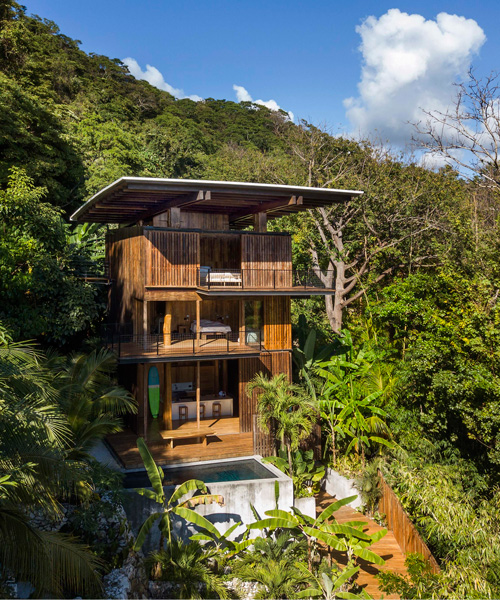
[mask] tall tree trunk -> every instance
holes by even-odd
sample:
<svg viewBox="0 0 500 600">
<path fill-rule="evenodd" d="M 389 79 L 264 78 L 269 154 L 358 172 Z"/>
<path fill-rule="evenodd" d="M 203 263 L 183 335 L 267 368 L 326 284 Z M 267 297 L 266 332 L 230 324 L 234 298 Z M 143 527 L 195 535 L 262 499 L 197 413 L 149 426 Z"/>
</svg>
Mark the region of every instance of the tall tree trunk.
<svg viewBox="0 0 500 600">
<path fill-rule="evenodd" d="M 292 455 L 291 452 L 291 445 L 289 441 L 287 439 L 285 442 L 287 450 L 288 459 L 289 467 L 290 477 L 293 477 Z"/>
</svg>

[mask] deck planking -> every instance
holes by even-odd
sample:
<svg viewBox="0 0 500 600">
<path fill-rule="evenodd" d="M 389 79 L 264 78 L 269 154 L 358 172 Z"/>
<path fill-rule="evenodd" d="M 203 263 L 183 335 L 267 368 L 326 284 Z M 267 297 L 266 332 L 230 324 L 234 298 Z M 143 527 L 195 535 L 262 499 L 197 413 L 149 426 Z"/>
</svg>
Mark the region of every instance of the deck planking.
<svg viewBox="0 0 500 600">
<path fill-rule="evenodd" d="M 385 565 L 381 566 L 358 559 L 361 568 L 356 577 L 356 581 L 373 599 L 399 599 L 398 595 L 385 594 L 380 591 L 376 575 L 381 571 L 391 571 L 403 575 L 408 573 L 405 564 L 405 556 L 394 536 L 393 532 L 389 530 L 383 538 L 369 548 L 386 560 Z M 366 524 L 365 533 L 372 534 L 382 529 L 376 522 L 349 506 L 342 506 L 334 515 L 338 523 L 342 524 L 350 521 L 364 521 Z M 317 496 L 317 515 L 336 499 L 323 492 Z M 347 561 L 346 557 L 340 553 L 333 553 L 334 558 L 340 565 L 345 566 Z"/>
<path fill-rule="evenodd" d="M 253 433 L 239 433 L 239 420 L 236 416 L 217 419 L 203 419 L 200 423 L 204 430 L 208 427 L 217 432 L 216 436 L 210 437 L 209 442 L 206 446 L 194 439 L 180 440 L 176 441 L 174 448 L 170 448 L 167 442 L 163 440 L 160 434 L 161 426 L 159 422 L 155 422 L 149 427 L 146 441 L 155 461 L 160 465 L 204 461 L 253 455 Z M 137 447 L 137 436 L 130 429 L 107 437 L 107 442 L 124 467 L 128 469 L 143 468 L 143 463 Z M 173 429 L 186 433 L 194 431 L 197 427 L 196 421 L 173 421 Z"/>
</svg>

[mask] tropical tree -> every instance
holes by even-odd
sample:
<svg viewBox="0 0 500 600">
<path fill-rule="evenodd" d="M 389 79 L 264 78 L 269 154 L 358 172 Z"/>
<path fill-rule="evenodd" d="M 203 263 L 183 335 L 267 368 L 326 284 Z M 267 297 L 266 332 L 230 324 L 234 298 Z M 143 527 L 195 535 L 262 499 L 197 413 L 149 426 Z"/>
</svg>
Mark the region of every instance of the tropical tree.
<svg viewBox="0 0 500 600">
<path fill-rule="evenodd" d="M 116 359 L 113 353 L 105 349 L 99 349 L 87 354 L 77 354 L 70 357 L 62 365 L 57 382 L 59 404 L 67 418 L 72 434 L 72 448 L 69 457 L 80 460 L 89 458 L 89 453 L 96 442 L 108 435 L 122 430 L 122 416 L 128 413 L 137 413 L 137 402 L 130 392 L 114 384 L 112 376 L 116 368 Z"/>
<path fill-rule="evenodd" d="M 348 350 L 344 356 L 338 355 L 321 363 L 315 371 L 324 380 L 323 393 L 320 403 L 320 411 L 329 431 L 333 460 L 336 461 L 336 442 L 338 438 L 351 438 L 345 453 L 353 449 L 360 455 L 363 465 L 365 460 L 365 449 L 373 444 L 377 444 L 392 447 L 390 439 L 390 431 L 385 421 L 387 414 L 379 405 L 380 401 L 384 394 L 384 380 L 381 375 L 379 362 L 374 351 L 364 345 L 356 353 L 350 332 L 344 332 L 343 341 Z"/>
<path fill-rule="evenodd" d="M 361 567 L 350 567 L 335 573 L 331 568 L 329 573 L 324 571 L 318 574 L 310 573 L 314 582 L 311 586 L 303 590 L 296 594 L 296 598 L 322 598 L 325 600 L 334 600 L 335 598 L 348 599 L 368 599 L 372 597 L 364 590 L 358 594 L 348 591 L 349 584 Z M 304 565 L 300 565 L 300 568 L 305 569 Z"/>
<path fill-rule="evenodd" d="M 151 553 L 146 560 L 146 564 L 150 569 L 154 579 L 176 584 L 175 597 L 182 599 L 200 599 L 217 597 L 223 599 L 230 598 L 228 590 L 223 584 L 221 578 L 213 572 L 207 563 L 212 558 L 213 553 L 206 553 L 200 544 L 196 542 L 185 543 L 181 540 L 172 540 L 168 548 Z"/>
<path fill-rule="evenodd" d="M 305 557 L 306 551 L 304 540 L 297 540 L 290 536 L 288 532 L 284 531 L 275 535 L 271 534 L 265 537 L 258 537 L 254 539 L 252 548 L 243 555 L 237 562 L 233 563 L 233 572 L 240 580 L 258 582 L 261 587 L 256 596 L 260 598 L 293 598 L 304 586 L 312 581 L 311 574 L 306 570 L 299 569 Z"/>
<path fill-rule="evenodd" d="M 272 428 L 275 435 L 287 449 L 289 468 L 289 472 L 293 477 L 292 451 L 297 450 L 301 441 L 311 433 L 317 414 L 317 406 L 313 399 L 306 395 L 302 387 L 290 382 L 286 374 L 282 373 L 274 376 L 270 379 L 262 373 L 258 373 L 247 385 L 248 393 L 252 394 L 254 390 L 259 390 L 257 406 L 259 426 L 268 433 Z"/>
<path fill-rule="evenodd" d="M 297 369 L 299 380 L 304 383 L 309 393 L 314 400 L 317 400 L 315 378 L 316 374 L 315 371 L 321 362 L 335 355 L 347 353 L 348 349 L 338 337 L 333 343 L 324 345 L 317 349 L 317 331 L 308 327 L 304 314 L 300 314 L 297 327 L 298 333 L 298 346 L 294 347 L 292 351 L 292 357 Z"/>
<path fill-rule="evenodd" d="M 164 549 L 165 537 L 168 541 L 167 550 L 172 546 L 172 518 L 176 515 L 217 536 L 218 531 L 209 520 L 197 513 L 192 509 L 199 505 L 217 503 L 222 506 L 224 502 L 222 496 L 209 494 L 205 484 L 199 480 L 188 480 L 176 488 L 170 498 L 166 497 L 163 485 L 164 475 L 163 471 L 155 462 L 143 438 L 138 438 L 137 442 L 139 451 L 153 490 L 141 488 L 136 492 L 154 501 L 161 506 L 159 511 L 151 514 L 142 525 L 136 539 L 134 550 L 139 551 L 153 526 L 158 521 L 161 534 L 159 545 L 159 551 Z M 201 491 L 202 494 L 183 499 L 191 491 Z"/>
<path fill-rule="evenodd" d="M 253 581 L 259 583 L 261 587 L 254 596 L 255 600 L 260 599 L 265 600 L 270 598 L 277 599 L 284 599 L 293 598 L 299 590 L 309 583 L 311 579 L 310 574 L 300 570 L 295 562 L 292 563 L 286 559 L 281 558 L 280 560 L 272 559 L 267 560 L 265 564 L 260 563 L 255 565 L 243 565 L 236 570 L 238 577 L 244 581 Z"/>
<path fill-rule="evenodd" d="M 67 593 L 96 597 L 102 590 L 97 570 L 100 564 L 87 548 L 69 536 L 58 533 L 40 531 L 30 522 L 29 511 L 35 511 L 55 520 L 61 515 L 59 499 L 79 491 L 85 465 L 66 458 L 66 447 L 71 441 L 71 431 L 56 399 L 58 394 L 52 384 L 54 375 L 46 368 L 43 355 L 27 344 L 13 344 L 7 333 L 0 329 L 0 579 L 10 575 L 18 579 L 30 582 L 38 596 L 61 597 Z"/>
<path fill-rule="evenodd" d="M 315 519 L 304 514 L 294 506 L 291 512 L 275 509 L 277 510 L 265 511 L 268 518 L 259 520 L 249 525 L 249 529 L 267 529 L 273 531 L 279 528 L 291 530 L 292 534 L 306 539 L 308 551 L 308 567 L 311 571 L 314 554 L 317 550 L 317 544 L 321 542 L 331 549 L 347 553 L 348 564 L 352 564 L 353 556 L 381 565 L 386 562 L 368 547 L 386 535 L 387 530 L 383 529 L 372 535 L 367 534 L 362 530 L 366 523 L 355 521 L 339 524 L 335 520 L 333 513 L 356 498 L 356 495 L 334 502 L 320 513 Z"/>
</svg>

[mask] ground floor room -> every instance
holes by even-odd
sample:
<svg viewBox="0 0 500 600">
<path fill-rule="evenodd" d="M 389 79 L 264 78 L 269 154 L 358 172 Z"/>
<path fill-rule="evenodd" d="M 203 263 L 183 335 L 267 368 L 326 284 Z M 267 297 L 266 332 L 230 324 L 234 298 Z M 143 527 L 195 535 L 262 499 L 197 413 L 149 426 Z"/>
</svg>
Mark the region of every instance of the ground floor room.
<svg viewBox="0 0 500 600">
<path fill-rule="evenodd" d="M 257 392 L 248 395 L 247 384 L 259 371 L 270 376 L 279 373 L 286 373 L 291 377 L 291 352 L 267 352 L 247 358 L 125 364 L 119 367 L 119 382 L 132 391 L 138 402 L 138 413 L 127 420 L 124 432 L 109 436 L 108 442 L 115 454 L 126 468 L 139 468 L 141 464 L 136 444 L 137 437 L 144 437 L 157 460 L 162 464 L 244 456 L 262 452 L 267 437 L 256 428 Z"/>
</svg>

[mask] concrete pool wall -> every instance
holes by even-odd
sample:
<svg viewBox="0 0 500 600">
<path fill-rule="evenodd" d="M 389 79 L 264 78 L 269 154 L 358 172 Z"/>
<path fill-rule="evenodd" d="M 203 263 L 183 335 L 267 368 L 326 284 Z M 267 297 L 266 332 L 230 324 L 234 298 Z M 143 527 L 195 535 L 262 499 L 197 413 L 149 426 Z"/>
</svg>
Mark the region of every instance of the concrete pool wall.
<svg viewBox="0 0 500 600">
<path fill-rule="evenodd" d="M 246 529 L 246 525 L 256 521 L 250 505 L 253 505 L 259 516 L 265 519 L 265 511 L 276 508 L 275 489 L 276 481 L 279 486 L 278 508 L 289 511 L 294 503 L 292 479 L 271 464 L 267 463 L 263 465 L 271 474 L 270 479 L 257 479 L 241 481 L 218 482 L 206 484 L 210 494 L 221 495 L 224 499 L 224 506 L 216 504 L 196 506 L 196 511 L 204 516 L 213 523 L 221 533 L 226 532 L 233 524 L 239 522 L 243 523 L 231 535 L 231 539 L 237 539 Z M 136 536 L 142 524 L 149 515 L 159 510 L 159 505 L 145 497 L 140 495 L 133 489 L 128 489 L 123 502 L 133 532 Z M 177 537 L 187 540 L 195 532 L 195 527 L 181 519 L 173 518 L 174 530 Z M 156 524 L 149 534 L 143 549 L 147 551 L 158 548 L 160 533 Z M 216 464 L 227 463 L 234 463 L 240 460 L 247 460 L 251 457 L 245 457 L 241 459 L 235 458 L 219 460 Z M 165 492 L 168 498 L 173 492 L 176 486 L 165 486 Z M 190 466 L 205 466 L 212 465 L 213 461 L 208 462 L 190 463 Z M 256 461 L 261 462 L 261 456 L 252 456 Z M 163 468 L 167 478 L 168 468 Z"/>
</svg>

